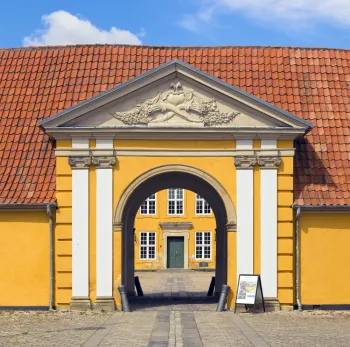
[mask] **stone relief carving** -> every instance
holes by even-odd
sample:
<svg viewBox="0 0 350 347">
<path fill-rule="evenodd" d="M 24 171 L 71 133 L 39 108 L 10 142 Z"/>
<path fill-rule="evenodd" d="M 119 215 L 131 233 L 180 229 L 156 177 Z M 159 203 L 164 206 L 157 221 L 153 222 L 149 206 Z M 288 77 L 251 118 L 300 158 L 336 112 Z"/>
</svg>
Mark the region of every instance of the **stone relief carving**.
<svg viewBox="0 0 350 347">
<path fill-rule="evenodd" d="M 128 125 L 147 125 L 150 123 L 158 123 L 165 122 L 172 118 L 176 115 L 186 121 L 196 123 L 201 123 L 205 126 L 213 126 L 228 123 L 237 116 L 240 112 L 219 112 L 216 99 L 203 99 L 196 95 L 192 89 L 183 89 L 182 83 L 179 82 L 170 84 L 170 90 L 160 92 L 156 97 L 144 101 L 137 104 L 136 108 L 130 111 L 112 113 L 112 116 L 117 119 Z"/>
<path fill-rule="evenodd" d="M 92 161 L 90 156 L 70 156 L 68 160 L 69 164 L 72 168 L 73 169 L 83 169 L 87 168 L 91 165 Z"/>
<path fill-rule="evenodd" d="M 234 158 L 234 163 L 237 169 L 250 169 L 254 167 L 257 163 L 257 158 L 255 157 L 243 156 L 239 156 Z"/>
<path fill-rule="evenodd" d="M 112 156 L 103 156 L 99 157 L 92 157 L 92 164 L 100 168 L 111 168 L 116 162 L 116 158 Z"/>
<path fill-rule="evenodd" d="M 270 169 L 277 169 L 281 162 L 281 158 L 277 157 L 259 157 L 257 162 L 258 164 L 261 168 Z"/>
<path fill-rule="evenodd" d="M 277 169 L 281 162 L 281 158 L 277 157 L 270 157 L 248 156 L 239 156 L 234 158 L 234 162 L 237 169 L 251 169 L 255 166 L 258 165 L 262 169 Z"/>
</svg>

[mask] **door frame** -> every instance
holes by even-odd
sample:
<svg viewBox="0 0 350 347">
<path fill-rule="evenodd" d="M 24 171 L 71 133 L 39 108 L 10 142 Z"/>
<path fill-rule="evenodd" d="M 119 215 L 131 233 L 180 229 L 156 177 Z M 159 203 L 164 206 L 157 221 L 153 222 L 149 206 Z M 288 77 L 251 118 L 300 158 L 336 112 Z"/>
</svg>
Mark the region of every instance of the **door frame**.
<svg viewBox="0 0 350 347">
<path fill-rule="evenodd" d="M 189 244 L 189 228 L 193 226 L 191 222 L 161 222 L 160 225 L 163 230 L 162 239 L 163 237 L 163 268 L 167 270 L 167 256 L 168 258 L 167 249 L 167 237 L 184 237 L 184 269 L 188 269 L 189 259 L 188 249 L 189 247 L 188 242 Z"/>
</svg>

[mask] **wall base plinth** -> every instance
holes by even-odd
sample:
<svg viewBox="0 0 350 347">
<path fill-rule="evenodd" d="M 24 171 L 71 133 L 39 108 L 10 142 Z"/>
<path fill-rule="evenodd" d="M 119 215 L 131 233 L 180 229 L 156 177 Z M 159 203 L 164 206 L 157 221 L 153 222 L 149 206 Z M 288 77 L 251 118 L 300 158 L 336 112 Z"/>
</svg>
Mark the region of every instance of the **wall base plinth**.
<svg viewBox="0 0 350 347">
<path fill-rule="evenodd" d="M 270 297 L 266 297 L 264 298 L 265 308 L 266 312 L 276 311 L 280 311 L 281 310 L 281 306 L 279 301 L 278 298 Z"/>
<path fill-rule="evenodd" d="M 72 299 L 70 303 L 70 309 L 73 310 L 85 311 L 86 310 L 91 310 L 91 302 L 89 298 L 87 297 L 72 297 Z"/>
<path fill-rule="evenodd" d="M 115 311 L 116 309 L 115 302 L 113 298 L 114 297 L 97 297 L 96 300 L 93 305 L 94 310 Z"/>
</svg>

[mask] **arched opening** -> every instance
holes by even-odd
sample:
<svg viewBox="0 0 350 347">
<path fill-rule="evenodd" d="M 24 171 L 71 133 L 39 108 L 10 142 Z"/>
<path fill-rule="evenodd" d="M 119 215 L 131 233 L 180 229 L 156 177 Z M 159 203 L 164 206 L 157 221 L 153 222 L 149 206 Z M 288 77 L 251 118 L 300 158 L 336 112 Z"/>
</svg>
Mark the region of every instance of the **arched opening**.
<svg viewBox="0 0 350 347">
<path fill-rule="evenodd" d="M 214 178 L 203 171 L 196 168 L 184 165 L 166 165 L 151 170 L 145 173 L 132 182 L 124 192 L 120 199 L 116 210 L 114 223 L 122 226 L 122 282 L 125 286 L 128 293 L 134 294 L 134 228 L 135 218 L 142 202 L 152 194 L 165 189 L 176 188 L 180 188 L 188 190 L 198 194 L 208 202 L 215 216 L 216 226 L 216 264 L 215 268 L 216 286 L 216 291 L 220 291 L 221 285 L 227 283 L 227 256 L 228 252 L 227 235 L 227 231 L 236 231 L 236 216 L 232 202 L 228 194 L 222 185 Z"/>
</svg>

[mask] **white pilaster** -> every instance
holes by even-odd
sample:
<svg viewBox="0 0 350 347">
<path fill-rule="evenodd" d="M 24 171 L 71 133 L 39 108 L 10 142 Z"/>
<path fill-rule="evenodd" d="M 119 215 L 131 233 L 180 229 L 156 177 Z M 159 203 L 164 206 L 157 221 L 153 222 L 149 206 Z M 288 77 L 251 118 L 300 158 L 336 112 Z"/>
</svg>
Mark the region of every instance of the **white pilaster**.
<svg viewBox="0 0 350 347">
<path fill-rule="evenodd" d="M 112 245 L 113 241 L 113 228 L 112 224 L 113 214 L 112 198 L 113 190 L 113 173 L 112 166 L 107 162 L 96 166 L 96 250 L 96 289 L 97 299 L 102 298 L 112 297 L 112 289 L 113 285 L 112 274 L 112 267 L 113 249 Z M 113 149 L 113 139 L 96 139 L 96 148 L 103 149 Z"/>
<path fill-rule="evenodd" d="M 243 167 L 241 168 L 236 165 L 237 169 L 236 179 L 237 189 L 237 277 L 240 274 L 253 274 L 253 217 L 254 219 L 253 210 L 253 167 Z M 253 149 L 253 144 L 252 140 L 237 140 L 236 145 L 236 149 Z"/>
<path fill-rule="evenodd" d="M 265 297 L 277 297 L 277 167 L 261 167 L 261 171 L 260 175 L 261 179 L 261 231 L 261 276 L 263 289 Z M 261 149 L 275 149 L 277 146 L 277 140 L 261 140 Z"/>
<path fill-rule="evenodd" d="M 89 298 L 89 178 L 88 165 L 72 166 L 72 292 L 73 300 L 75 297 L 82 298 Z M 72 139 L 72 148 L 89 148 L 89 139 Z"/>
</svg>

